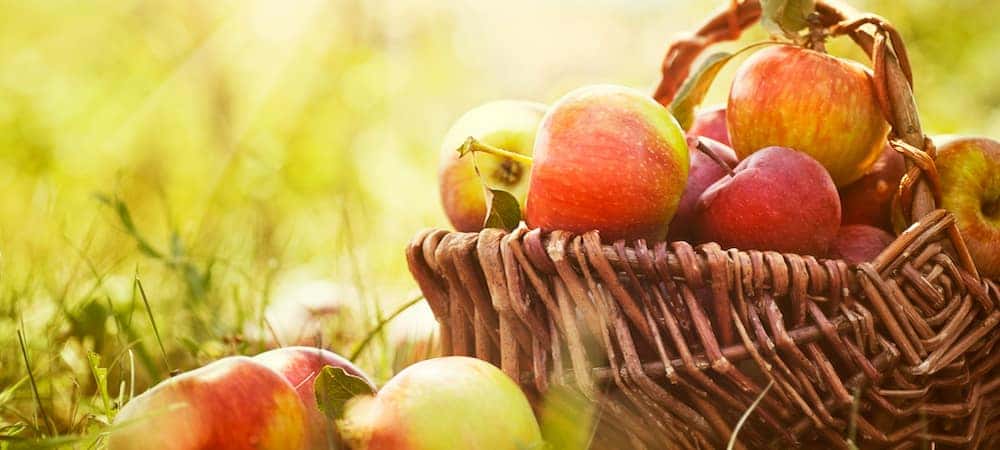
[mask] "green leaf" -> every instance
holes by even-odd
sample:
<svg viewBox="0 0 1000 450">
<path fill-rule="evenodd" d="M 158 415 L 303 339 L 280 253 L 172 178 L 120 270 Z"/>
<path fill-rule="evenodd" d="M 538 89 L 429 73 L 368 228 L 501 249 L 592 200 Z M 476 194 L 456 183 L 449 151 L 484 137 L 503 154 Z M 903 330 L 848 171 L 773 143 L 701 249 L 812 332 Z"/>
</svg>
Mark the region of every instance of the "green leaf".
<svg viewBox="0 0 1000 450">
<path fill-rule="evenodd" d="M 709 55 L 696 70 L 685 81 L 670 105 L 670 111 L 684 130 L 688 129 L 693 122 L 695 109 L 703 100 L 719 72 L 735 54 L 725 52 L 720 52 Z"/>
<path fill-rule="evenodd" d="M 589 449 L 594 432 L 596 408 L 593 402 L 589 400 L 577 390 L 569 386 L 561 385 L 552 388 L 545 394 L 540 418 L 541 431 L 549 449 L 554 450 L 584 450 Z"/>
<path fill-rule="evenodd" d="M 521 223 L 521 209 L 518 200 L 511 194 L 505 191 L 499 189 L 487 188 L 485 191 L 485 198 L 487 206 L 486 216 L 484 224 L 484 228 L 501 228 L 509 231 L 514 229 Z"/>
<path fill-rule="evenodd" d="M 709 55 L 694 72 L 689 75 L 682 85 L 669 108 L 671 112 L 683 129 L 687 130 L 693 122 L 696 108 L 701 104 L 715 79 L 718 74 L 725 65 L 735 57 L 749 50 L 759 47 L 773 44 L 773 42 L 758 42 L 742 48 L 733 53 L 720 52 Z"/>
<path fill-rule="evenodd" d="M 337 420 L 343 417 L 348 401 L 359 395 L 373 395 L 374 391 L 364 379 L 348 373 L 341 367 L 325 366 L 317 376 L 314 386 L 314 392 L 318 408 L 331 420 Z"/>
<path fill-rule="evenodd" d="M 762 0 L 762 11 L 761 24 L 771 35 L 784 36 L 793 40 L 798 40 L 798 32 L 808 26 L 807 18 L 814 10 L 814 0 Z"/>
</svg>

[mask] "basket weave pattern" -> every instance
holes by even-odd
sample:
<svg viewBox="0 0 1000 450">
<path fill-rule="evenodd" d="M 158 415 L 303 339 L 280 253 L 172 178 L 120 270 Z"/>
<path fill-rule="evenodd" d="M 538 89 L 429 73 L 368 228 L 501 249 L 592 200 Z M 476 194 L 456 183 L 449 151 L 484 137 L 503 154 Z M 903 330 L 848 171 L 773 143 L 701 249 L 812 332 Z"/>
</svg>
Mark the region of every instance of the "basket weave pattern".
<svg viewBox="0 0 1000 450">
<path fill-rule="evenodd" d="M 407 250 L 408 265 L 441 325 L 444 354 L 475 356 L 498 365 L 533 395 L 548 393 L 552 384 L 569 383 L 598 403 L 602 421 L 594 446 L 648 448 L 717 448 L 725 446 L 739 418 L 765 389 L 769 389 L 740 431 L 737 448 L 787 446 L 848 448 L 850 439 L 862 448 L 923 448 L 929 441 L 943 447 L 997 448 L 1000 428 L 1000 352 L 992 352 L 1000 336 L 1000 284 L 978 276 L 950 214 L 936 208 L 933 149 L 921 133 L 909 89 L 910 71 L 899 36 L 883 21 L 879 33 L 861 32 L 854 22 L 880 23 L 869 15 L 852 21 L 827 3 L 820 2 L 817 9 L 826 25 L 851 36 L 873 57 L 878 98 L 893 128 L 893 146 L 908 156 L 909 171 L 900 192 L 912 225 L 873 262 L 850 267 L 842 261 L 771 252 L 724 249 L 715 244 L 624 242 L 603 245 L 598 234 L 487 229 L 477 234 L 430 230 L 418 233 Z M 712 43 L 736 37 L 760 16 L 759 3 L 742 1 L 706 23 L 695 36 L 675 42 L 664 61 L 664 78 L 655 97 L 670 100 L 698 53 Z"/>
</svg>

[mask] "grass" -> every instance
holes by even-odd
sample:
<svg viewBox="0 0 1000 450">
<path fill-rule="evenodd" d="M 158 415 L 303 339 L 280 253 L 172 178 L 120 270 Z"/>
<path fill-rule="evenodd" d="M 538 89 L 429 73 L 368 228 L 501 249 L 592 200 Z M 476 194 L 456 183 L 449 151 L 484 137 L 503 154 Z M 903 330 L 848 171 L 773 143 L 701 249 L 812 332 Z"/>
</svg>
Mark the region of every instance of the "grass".
<svg viewBox="0 0 1000 450">
<path fill-rule="evenodd" d="M 298 287 L 323 282 L 341 303 L 342 312 L 307 340 L 349 356 L 381 382 L 392 376 L 407 347 L 394 345 L 386 321 L 417 294 L 404 265 L 403 247 L 419 228 L 445 225 L 436 196 L 437 141 L 457 115 L 478 103 L 503 97 L 551 102 L 578 85 L 607 81 L 646 88 L 654 83 L 665 38 L 694 26 L 714 4 L 586 1 L 569 11 L 554 2 L 519 1 L 501 6 L 477 2 L 410 0 L 390 3 L 383 0 L 300 1 L 292 8 L 275 1 L 23 2 L 0 0 L 0 165 L 0 348 L 0 413 L 0 448 L 98 448 L 120 405 L 167 377 L 228 355 L 254 354 L 287 337 L 288 329 L 264 313 L 295 297 Z M 856 2 L 895 21 L 910 44 L 925 127 L 932 131 L 1000 135 L 999 75 L 988 67 L 998 42 L 997 11 L 986 1 L 950 5 L 920 0 L 901 6 L 887 0 Z M 725 88 L 712 88 L 708 101 L 722 101 Z"/>
</svg>

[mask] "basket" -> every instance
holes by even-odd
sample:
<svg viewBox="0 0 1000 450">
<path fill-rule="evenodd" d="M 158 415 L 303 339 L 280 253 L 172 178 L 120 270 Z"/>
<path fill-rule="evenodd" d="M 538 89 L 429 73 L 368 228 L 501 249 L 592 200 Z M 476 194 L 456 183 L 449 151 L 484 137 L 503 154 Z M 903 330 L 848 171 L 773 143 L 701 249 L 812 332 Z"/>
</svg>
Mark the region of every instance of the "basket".
<svg viewBox="0 0 1000 450">
<path fill-rule="evenodd" d="M 901 38 L 886 20 L 868 15 L 850 18 L 829 2 L 817 2 L 814 29 L 851 37 L 872 59 L 877 98 L 892 128 L 890 144 L 907 157 L 907 172 L 899 192 L 903 215 L 912 223 L 875 261 L 851 266 L 842 261 L 764 251 L 727 250 L 711 243 L 695 247 L 685 242 L 601 242 L 599 234 L 486 229 L 476 234 L 427 229 L 417 235 L 406 250 L 409 268 L 439 321 L 444 354 L 476 356 L 500 367 L 537 400 L 556 385 L 570 385 L 595 402 L 600 421 L 592 446 L 600 448 L 725 448 L 745 413 L 734 448 L 806 447 L 811 448 L 997 448 L 1000 444 L 1000 389 L 998 339 L 1000 289 L 996 280 L 981 279 L 950 214 L 934 207 L 939 203 L 933 145 L 922 133 L 912 97 L 910 68 Z M 664 60 L 662 80 L 653 97 L 667 105 L 699 55 L 710 44 L 733 39 L 761 17 L 760 3 L 750 0 L 735 3 L 705 23 L 693 36 L 673 42 Z"/>
</svg>

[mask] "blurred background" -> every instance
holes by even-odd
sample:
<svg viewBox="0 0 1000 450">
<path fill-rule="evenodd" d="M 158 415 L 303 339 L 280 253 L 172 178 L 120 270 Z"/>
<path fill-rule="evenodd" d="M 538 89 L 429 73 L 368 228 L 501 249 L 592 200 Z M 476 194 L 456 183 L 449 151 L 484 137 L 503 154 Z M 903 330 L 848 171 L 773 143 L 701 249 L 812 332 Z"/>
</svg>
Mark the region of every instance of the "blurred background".
<svg viewBox="0 0 1000 450">
<path fill-rule="evenodd" d="M 101 429 L 108 418 L 101 402 L 99 369 L 108 369 L 107 387 L 114 399 L 121 389 L 139 392 L 176 370 L 186 370 L 230 353 L 252 354 L 270 345 L 309 341 L 349 355 L 380 320 L 417 295 L 402 258 L 406 242 L 421 228 L 446 226 L 436 189 L 438 142 L 454 118 L 479 103 L 504 97 L 551 102 L 575 87 L 596 83 L 623 84 L 650 91 L 658 80 L 659 61 L 671 37 L 694 28 L 723 1 L 698 2 L 674 0 L 513 0 L 501 2 L 438 0 L 17 1 L 0 0 L 0 315 L 0 440 L 58 434 L 86 435 Z M 927 132 L 1000 136 L 1000 72 L 995 69 L 1000 42 L 1000 10 L 993 0 L 854 0 L 852 6 L 885 16 L 903 32 L 914 66 L 917 101 Z M 427 312 L 416 307 L 400 321 L 403 331 L 378 333 L 359 356 L 359 363 L 382 381 L 407 360 L 396 340 L 427 331 Z M 724 102 L 732 63 L 713 88 L 708 103 Z M 830 51 L 865 61 L 849 42 L 835 41 Z M 726 50 L 766 37 L 758 26 Z M 304 326 L 317 314 L 329 321 L 311 330 Z"/>
</svg>

